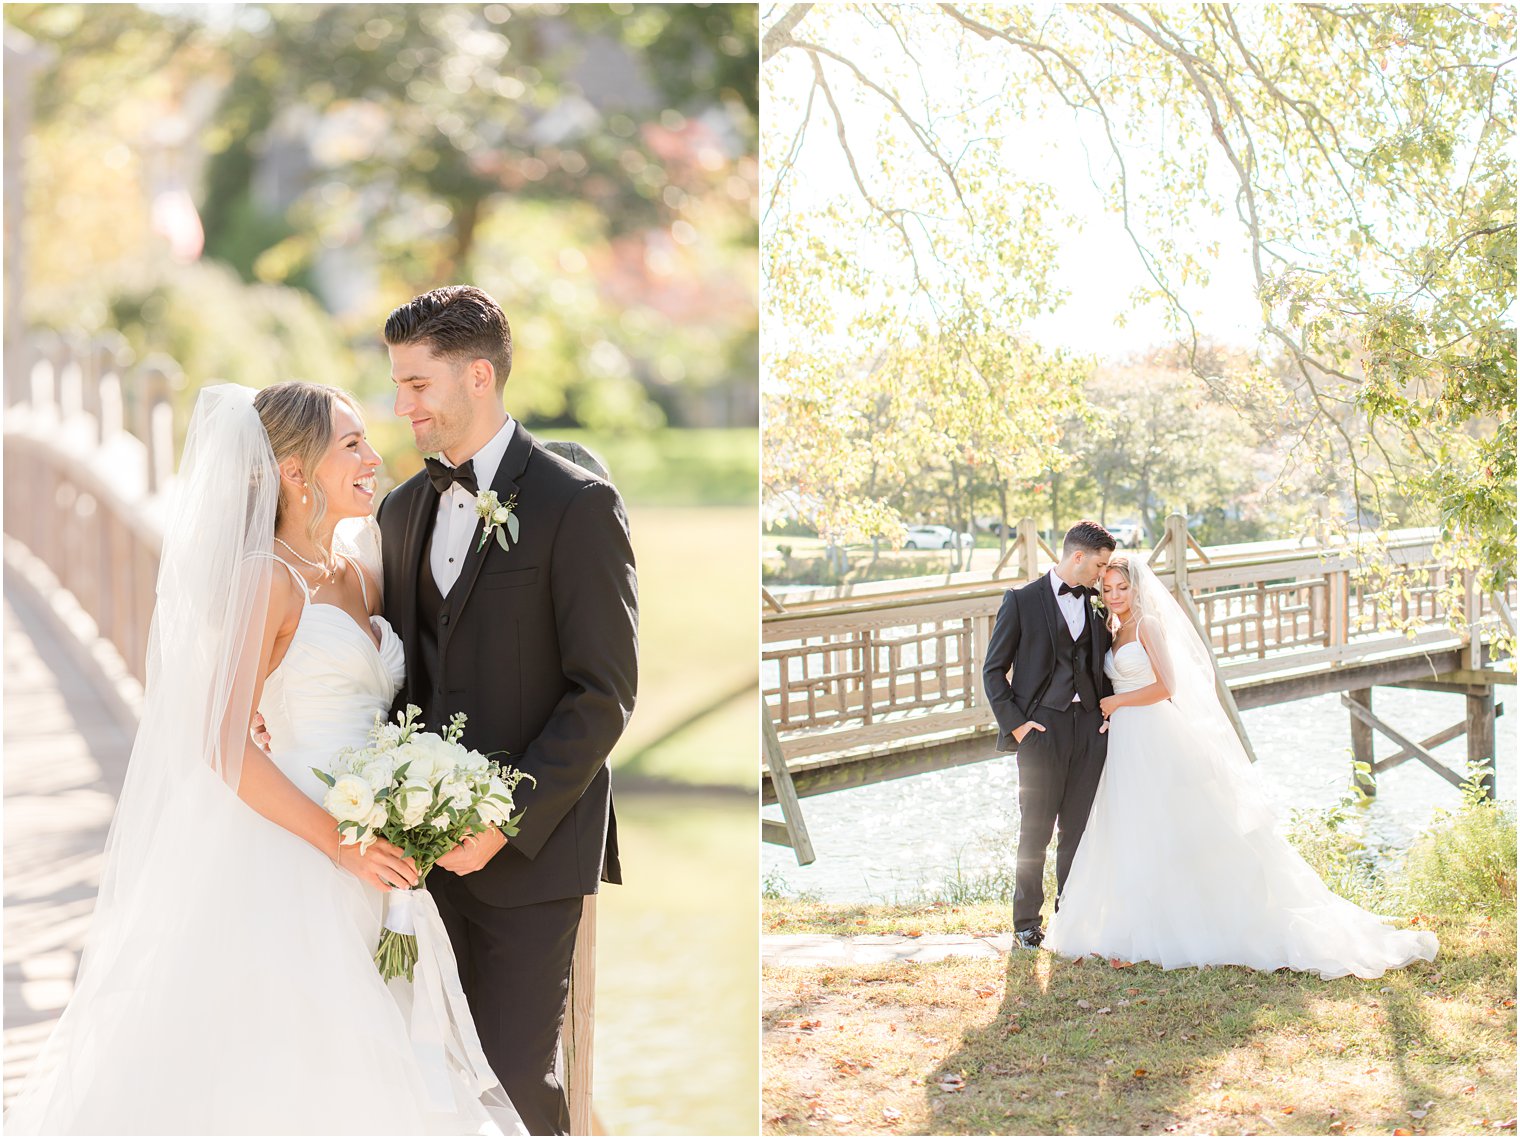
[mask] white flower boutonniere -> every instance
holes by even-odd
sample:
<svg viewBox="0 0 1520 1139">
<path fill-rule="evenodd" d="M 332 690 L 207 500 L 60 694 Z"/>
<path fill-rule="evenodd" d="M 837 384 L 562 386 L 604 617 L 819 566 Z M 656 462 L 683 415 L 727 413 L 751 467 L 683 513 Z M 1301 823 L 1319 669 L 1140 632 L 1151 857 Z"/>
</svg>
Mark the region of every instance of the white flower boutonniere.
<svg viewBox="0 0 1520 1139">
<path fill-rule="evenodd" d="M 500 502 L 494 489 L 478 492 L 475 503 L 477 515 L 483 519 L 482 533 L 477 548 L 477 552 L 481 549 L 494 531 L 497 542 L 504 552 L 519 540 L 520 525 L 515 510 L 518 496 L 514 492 L 504 504 Z"/>
</svg>

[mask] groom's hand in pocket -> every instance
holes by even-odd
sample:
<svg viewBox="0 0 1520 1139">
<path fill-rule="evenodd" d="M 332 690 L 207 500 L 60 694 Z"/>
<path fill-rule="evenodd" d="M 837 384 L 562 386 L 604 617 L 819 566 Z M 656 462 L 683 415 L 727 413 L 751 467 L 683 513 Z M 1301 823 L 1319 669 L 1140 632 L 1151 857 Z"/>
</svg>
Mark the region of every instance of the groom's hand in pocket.
<svg viewBox="0 0 1520 1139">
<path fill-rule="evenodd" d="M 506 839 L 498 829 L 491 828 L 467 836 L 456 846 L 437 860 L 437 864 L 450 872 L 461 875 L 475 872 L 487 864 L 506 844 Z"/>
<path fill-rule="evenodd" d="M 1013 730 L 1012 734 L 1016 742 L 1021 744 L 1028 734 L 1032 731 L 1037 731 L 1042 733 L 1047 730 L 1044 726 L 1033 720 L 1029 720 L 1019 727 Z"/>
</svg>

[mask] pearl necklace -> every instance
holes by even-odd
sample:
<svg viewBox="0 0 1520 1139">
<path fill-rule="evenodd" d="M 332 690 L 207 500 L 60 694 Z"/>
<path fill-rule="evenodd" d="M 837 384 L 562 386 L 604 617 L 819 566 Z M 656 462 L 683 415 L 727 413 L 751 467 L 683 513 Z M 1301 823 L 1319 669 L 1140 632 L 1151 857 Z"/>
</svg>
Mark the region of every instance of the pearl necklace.
<svg viewBox="0 0 1520 1139">
<path fill-rule="evenodd" d="M 275 541 L 283 546 L 294 556 L 303 563 L 322 572 L 324 578 L 331 578 L 339 567 L 339 562 L 335 559 L 331 565 L 327 565 L 305 558 L 288 543 L 276 536 Z"/>
</svg>

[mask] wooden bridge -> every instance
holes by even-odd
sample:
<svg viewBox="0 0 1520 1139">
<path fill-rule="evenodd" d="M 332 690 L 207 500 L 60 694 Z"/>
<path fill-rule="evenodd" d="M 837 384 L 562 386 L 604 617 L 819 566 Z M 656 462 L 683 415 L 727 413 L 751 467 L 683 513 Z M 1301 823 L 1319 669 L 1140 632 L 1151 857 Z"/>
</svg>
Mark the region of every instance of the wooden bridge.
<svg viewBox="0 0 1520 1139">
<path fill-rule="evenodd" d="M 1512 662 L 1494 663 L 1494 643 L 1513 643 L 1516 581 L 1491 594 L 1478 589 L 1473 572 L 1446 563 L 1435 531 L 1418 530 L 1308 546 L 1281 542 L 1203 549 L 1188 535 L 1185 518 L 1174 514 L 1149 561 L 1214 650 L 1220 696 L 1254 760 L 1238 711 L 1337 691 L 1350 712 L 1354 762 L 1369 765 L 1359 776 L 1366 792 L 1376 794 L 1376 774 L 1413 758 L 1457 786 L 1466 778 L 1435 759 L 1430 750 L 1465 733 L 1470 766 L 1494 760 L 1495 685 L 1516 683 Z M 765 820 L 765 840 L 793 847 L 802 864 L 814 860 L 799 799 L 996 757 L 994 721 L 981 685 L 982 659 L 1004 591 L 1044 572 L 1056 559 L 1027 518 L 992 578 L 914 586 L 895 583 L 853 596 L 781 603 L 766 593 L 763 620 L 764 802 L 781 804 L 784 821 Z M 1463 721 L 1424 740 L 1411 740 L 1372 710 L 1376 687 L 1421 688 L 1463 694 L 1467 705 Z M 1379 761 L 1372 756 L 1375 731 L 1393 741 L 1400 750 Z"/>
<path fill-rule="evenodd" d="M 172 394 L 186 385 L 177 363 L 161 355 L 135 361 L 119 334 L 74 338 L 41 331 L 7 344 L 3 462 L 7 633 L 24 640 L 29 627 L 72 642 L 62 655 L 76 662 L 70 680 L 97 695 L 72 700 L 69 691 L 50 695 L 64 705 L 110 707 L 109 744 L 93 759 L 104 774 L 97 789 L 115 800 L 126 765 L 145 673 L 148 630 L 155 599 L 164 510 L 179 452 Z M 66 855 L 68 869 L 54 865 L 48 883 L 68 876 L 66 896 L 33 892 L 10 865 L 6 912 L 24 911 L 25 940 L 6 937 L 7 997 L 6 1013 L 7 1073 L 18 1057 L 37 1050 L 69 995 L 99 876 L 106 824 L 94 796 L 88 826 L 61 825 L 55 811 L 44 818 L 36 804 L 7 814 L 7 850 L 26 850 L 29 865 Z M 595 947 L 595 896 L 590 896 L 577 940 L 565 1034 L 566 1081 L 574 1134 L 591 1135 L 591 1050 Z M 24 745 L 7 765 L 7 792 L 57 778 L 40 767 L 49 760 L 46 747 Z M 21 721 L 37 711 L 11 703 L 7 720 L 7 743 L 30 743 Z M 29 694 L 9 665 L 23 654 L 7 644 L 7 695 Z M 25 992 L 44 992 L 45 1004 L 28 1008 Z M 20 769 L 24 756 L 37 759 L 37 768 Z M 98 726 L 88 725 L 91 739 L 105 738 Z"/>
</svg>

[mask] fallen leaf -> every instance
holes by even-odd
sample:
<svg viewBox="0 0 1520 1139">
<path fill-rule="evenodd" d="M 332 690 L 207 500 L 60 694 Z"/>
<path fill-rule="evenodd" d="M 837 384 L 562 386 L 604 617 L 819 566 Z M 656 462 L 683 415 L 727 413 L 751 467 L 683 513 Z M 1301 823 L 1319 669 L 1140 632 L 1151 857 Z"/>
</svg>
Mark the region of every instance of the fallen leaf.
<svg viewBox="0 0 1520 1139">
<path fill-rule="evenodd" d="M 958 1092 L 964 1090 L 965 1082 L 962 1077 L 952 1074 L 946 1074 L 938 1078 L 937 1085 L 941 1091 L 950 1092 Z"/>
<path fill-rule="evenodd" d="M 1393 1135 L 1398 1136 L 1402 1135 L 1406 1136 L 1414 1134 L 1409 1128 L 1395 1128 L 1392 1132 Z"/>
<path fill-rule="evenodd" d="M 1346 1125 L 1344 1121 L 1336 1119 L 1330 1122 L 1328 1126 L 1328 1131 L 1333 1134 L 1344 1134 L 1346 1130 Z"/>
<path fill-rule="evenodd" d="M 997 991 L 996 987 L 989 985 L 978 986 L 974 991 L 979 998 L 989 998 L 996 995 Z"/>
<path fill-rule="evenodd" d="M 915 929 L 911 930 L 905 931 L 905 936 L 912 938 L 918 938 L 922 936 L 922 931 L 920 930 Z"/>
<path fill-rule="evenodd" d="M 1105 1015 L 1113 1013 L 1110 1007 L 1102 1007 L 1097 1010 L 1097 1015 Z"/>
<path fill-rule="evenodd" d="M 1517 1001 L 1513 998 L 1507 998 L 1501 1002 L 1501 1008 L 1510 1008 L 1515 1007 Z"/>
<path fill-rule="evenodd" d="M 1092 1007 L 1091 1003 L 1085 999 L 1078 999 L 1076 1002 L 1076 1007 L 1084 1010 L 1091 1009 Z"/>
<path fill-rule="evenodd" d="M 852 1076 L 860 1074 L 860 1067 L 854 1063 L 846 1059 L 840 1059 L 835 1062 L 835 1069 L 843 1074 Z"/>
<path fill-rule="evenodd" d="M 1148 1075 L 1148 1070 L 1144 1068 L 1136 1068 L 1133 1073 L 1133 1077 L 1137 1079 L 1142 1079 Z"/>
<path fill-rule="evenodd" d="M 1117 958 L 1111 958 L 1109 962 L 1110 967 L 1114 969 L 1123 969 L 1133 967 L 1133 962 L 1123 961 Z"/>
<path fill-rule="evenodd" d="M 1474 1094 L 1477 1086 L 1470 1084 L 1460 1089 L 1461 1094 Z"/>
<path fill-rule="evenodd" d="M 1140 994 L 1141 990 L 1135 987 L 1130 987 L 1125 989 L 1126 995 L 1133 996 Z"/>
<path fill-rule="evenodd" d="M 889 1123 L 901 1120 L 903 1116 L 902 1112 L 894 1108 L 887 1107 L 882 1110 L 882 1115 L 884 1120 Z"/>
<path fill-rule="evenodd" d="M 838 1115 L 832 1115 L 831 1118 L 832 1122 L 843 1125 L 852 1123 L 854 1121 L 852 1116 Z"/>
<path fill-rule="evenodd" d="M 1294 1107 L 1289 1106 L 1281 1109 L 1284 1115 L 1292 1115 L 1295 1111 Z"/>
<path fill-rule="evenodd" d="M 803 1020 L 800 1024 L 800 1029 L 804 1031 L 812 1031 L 821 1027 L 823 1023 L 819 1020 Z"/>
<path fill-rule="evenodd" d="M 1427 1116 L 1428 1111 L 1424 1109 L 1415 1109 L 1408 1112 L 1409 1116 L 1417 1120 L 1423 1119 Z"/>
<path fill-rule="evenodd" d="M 1066 1090 L 1057 1090 L 1052 1093 L 1053 1098 L 1063 1098 L 1070 1093 Z"/>
</svg>

